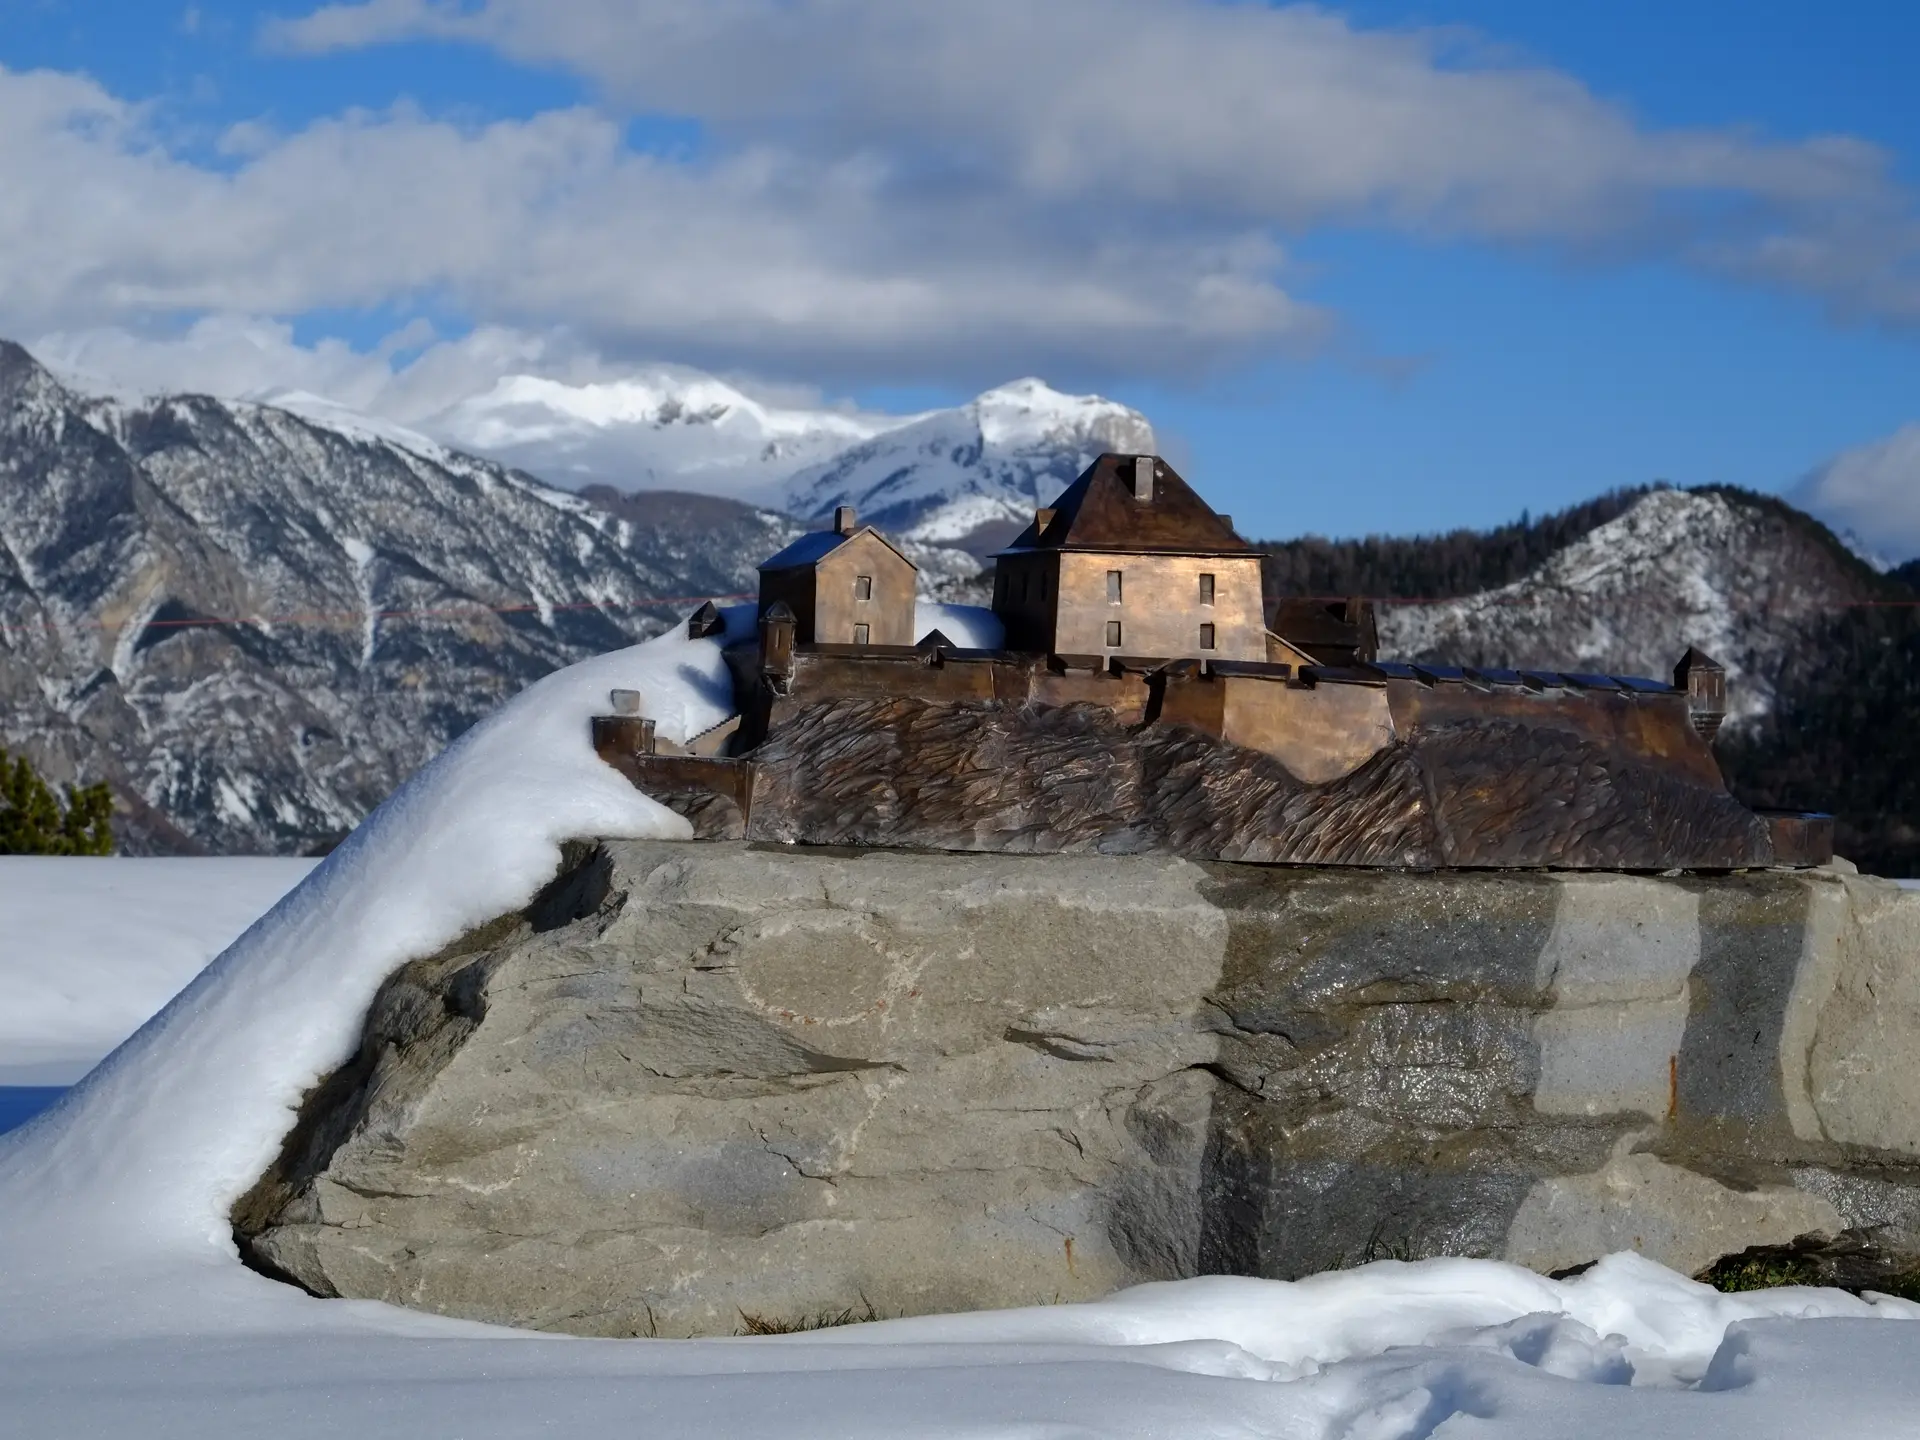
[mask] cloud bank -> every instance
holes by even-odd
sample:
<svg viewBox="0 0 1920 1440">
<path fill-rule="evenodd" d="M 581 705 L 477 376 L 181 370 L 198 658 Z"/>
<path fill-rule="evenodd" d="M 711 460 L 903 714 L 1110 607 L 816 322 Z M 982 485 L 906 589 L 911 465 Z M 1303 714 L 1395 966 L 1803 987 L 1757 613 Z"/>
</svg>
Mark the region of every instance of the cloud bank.
<svg viewBox="0 0 1920 1440">
<path fill-rule="evenodd" d="M 514 63 L 583 77 L 590 100 L 522 118 L 475 123 L 410 105 L 340 112 L 288 131 L 247 119 L 206 147 L 184 145 L 166 107 L 133 102 L 78 74 L 0 70 L 0 330 L 99 388 L 198 389 L 232 397 L 308 391 L 369 414 L 425 428 L 509 376 L 529 374 L 578 385 L 617 379 L 660 357 L 709 368 L 764 396 L 772 379 L 800 377 L 842 391 L 881 379 L 975 388 L 1029 372 L 1100 384 L 1188 378 L 1284 348 L 1311 349 L 1339 329 L 1287 258 L 1293 242 L 1328 226 L 1513 248 L 1589 263 L 1654 260 L 1810 297 L 1839 317 L 1902 326 L 1920 320 L 1920 221 L 1885 152 L 1850 136 L 1770 137 L 1737 127 L 1657 127 L 1557 70 L 1500 52 L 1459 30 L 1364 30 L 1326 9 L 1190 0 L 1047 0 L 371 0 L 268 23 L 259 43 L 318 65 L 365 47 L 419 40 L 482 46 Z M 1920 553 L 1920 428 L 1840 457 L 1801 486 L 1799 499 L 1891 557 Z M 393 316 L 390 335 L 374 345 L 296 338 L 293 318 L 341 311 Z M 634 118 L 668 118 L 693 143 L 659 154 L 632 143 Z"/>
<path fill-rule="evenodd" d="M 1896 563 L 1920 556 L 1920 424 L 1909 424 L 1881 439 L 1843 452 L 1802 480 L 1788 497 L 1846 536 L 1859 550 L 1882 561 Z"/>
<path fill-rule="evenodd" d="M 1878 149 L 1845 136 L 1776 141 L 1734 129 L 1656 129 L 1566 75 L 1487 51 L 1453 31 L 1365 31 L 1324 10 L 1178 0 L 985 0 L 962 6 L 902 0 L 372 0 L 269 24 L 262 43 L 309 56 L 420 38 L 484 45 L 517 62 L 586 76 L 596 103 L 486 124 L 461 124 L 405 105 L 328 117 L 286 134 L 254 121 L 232 127 L 212 157 L 173 146 L 161 116 L 75 74 L 0 72 L 0 332 L 31 337 L 112 329 L 170 335 L 201 316 L 288 317 L 323 309 L 437 313 L 542 347 L 619 357 L 668 355 L 698 364 L 855 383 L 878 376 L 978 380 L 1051 367 L 1093 376 L 1174 377 L 1325 337 L 1335 320 L 1294 294 L 1285 245 L 1319 225 L 1368 226 L 1414 236 L 1542 246 L 1570 255 L 1661 257 L 1813 295 L 1840 312 L 1902 323 L 1920 316 L 1915 208 Z M 691 120 L 701 138 L 689 153 L 651 154 L 627 143 L 632 116 Z"/>
<path fill-rule="evenodd" d="M 589 76 L 615 107 L 695 118 L 729 147 L 765 146 L 802 171 L 858 162 L 903 219 L 956 194 L 993 229 L 1006 221 L 1066 248 L 1181 236 L 1227 243 L 1329 223 L 1368 224 L 1422 235 L 1552 243 L 1580 250 L 1652 254 L 1813 293 L 1844 312 L 1909 321 L 1920 315 L 1914 199 L 1891 180 L 1885 152 L 1843 135 L 1777 142 L 1742 130 L 1649 128 L 1565 74 L 1492 52 L 1457 30 L 1359 30 L 1328 10 L 1188 0 L 982 0 L 961 6 L 913 0 L 488 0 L 377 0 L 328 7 L 269 29 L 271 44 L 312 54 L 425 37 L 485 44 L 512 59 Z"/>
</svg>

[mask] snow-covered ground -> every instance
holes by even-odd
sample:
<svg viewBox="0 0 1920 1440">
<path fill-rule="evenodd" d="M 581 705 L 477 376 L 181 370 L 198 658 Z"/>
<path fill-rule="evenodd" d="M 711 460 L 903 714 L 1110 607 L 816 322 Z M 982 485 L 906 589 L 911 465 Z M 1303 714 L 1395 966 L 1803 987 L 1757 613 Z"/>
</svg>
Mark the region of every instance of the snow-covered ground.
<svg viewBox="0 0 1920 1440">
<path fill-rule="evenodd" d="M 316 865 L 314 860 L 270 858 L 206 859 L 0 857 L 0 1085 L 70 1084 L 133 1032 Z"/>
<path fill-rule="evenodd" d="M 586 723 L 614 686 L 639 689 L 664 733 L 679 738 L 722 717 L 728 689 L 718 645 L 674 635 L 549 676 L 465 736 L 415 778 L 53 1109 L 0 1142 L 0 1434 L 28 1437 L 334 1437 L 705 1436 L 854 1437 L 1298 1437 L 1303 1440 L 1426 1440 L 1430 1436 L 1701 1437 L 1914 1436 L 1920 1425 L 1919 1305 L 1804 1289 L 1725 1297 L 1628 1254 L 1563 1283 L 1491 1261 L 1387 1262 L 1290 1284 L 1228 1277 L 1141 1287 L 1094 1304 L 894 1321 L 802 1336 L 715 1341 L 579 1340 L 502 1330 L 368 1303 L 317 1300 L 241 1268 L 230 1237 L 228 1206 L 270 1160 L 304 1089 L 348 1055 L 372 992 L 395 965 L 530 897 L 553 870 L 561 840 L 578 835 L 682 835 L 686 823 L 635 792 L 591 755 Z M 961 643 L 993 641 L 977 611 L 922 614 Z M 744 635 L 751 612 L 729 612 L 729 634 Z"/>
</svg>

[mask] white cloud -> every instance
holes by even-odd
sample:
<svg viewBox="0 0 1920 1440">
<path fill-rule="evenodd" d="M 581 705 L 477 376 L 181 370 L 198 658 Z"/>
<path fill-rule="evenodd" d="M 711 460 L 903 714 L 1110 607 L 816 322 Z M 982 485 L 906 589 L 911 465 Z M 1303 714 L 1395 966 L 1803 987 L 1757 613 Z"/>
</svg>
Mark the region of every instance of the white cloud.
<svg viewBox="0 0 1920 1440">
<path fill-rule="evenodd" d="M 1704 267 L 1809 290 L 1845 310 L 1920 319 L 1912 199 L 1889 180 L 1887 155 L 1860 140 L 1829 136 L 1779 143 L 1740 129 L 1652 129 L 1563 73 L 1488 52 L 1459 31 L 1359 30 L 1325 9 L 1179 0 L 979 0 L 963 5 L 920 0 L 379 0 L 327 7 L 267 32 L 278 46 L 317 53 L 423 35 L 480 42 L 524 62 L 563 67 L 595 79 L 613 101 L 642 112 L 692 115 L 729 144 L 779 143 L 795 155 L 871 157 L 897 177 L 928 175 L 996 199 L 995 213 L 1047 211 L 1062 234 L 1154 234 L 1360 221 L 1431 234 L 1540 241 L 1680 256 Z"/>
<path fill-rule="evenodd" d="M 611 363 L 563 332 L 536 333 L 495 326 L 482 327 L 455 338 L 439 337 L 425 321 L 409 322 L 366 351 L 330 337 L 299 343 L 290 324 L 251 316 L 222 314 L 203 317 L 177 333 L 145 335 L 115 326 L 44 333 L 26 342 L 30 351 L 65 380 L 88 393 L 134 396 L 194 391 L 231 399 L 264 399 L 292 390 L 325 397 L 351 409 L 406 425 L 434 429 L 434 421 L 459 404 L 491 390 L 503 375 L 530 375 L 578 386 L 615 380 L 631 372 L 627 365 Z M 793 398 L 791 387 L 763 387 L 751 379 L 730 377 L 737 387 L 757 397 Z"/>
<path fill-rule="evenodd" d="M 1313 328 L 1319 321 L 1273 283 L 1280 251 L 1258 232 L 1180 236 L 1149 232 L 1070 240 L 1037 223 L 970 212 L 967 199 L 901 206 L 880 170 L 857 159 L 811 161 L 747 146 L 705 163 L 678 162 L 628 150 L 618 120 L 582 107 L 468 129 L 404 108 L 330 118 L 283 137 L 246 126 L 214 169 L 166 151 L 139 111 L 75 76 L 0 74 L 0 333 L 147 324 L 204 312 L 294 315 L 319 307 L 374 307 L 431 301 L 481 323 L 538 330 L 567 326 L 596 348 L 827 375 L 882 365 L 932 372 L 1127 358 L 1123 369 L 1175 370 Z"/>
<path fill-rule="evenodd" d="M 422 321 L 403 327 L 371 351 L 358 351 L 340 339 L 321 338 L 306 346 L 296 342 L 291 324 L 247 316 L 222 314 L 203 317 L 180 332 L 146 335 L 115 326 L 45 333 L 26 341 L 31 352 L 68 382 L 90 393 L 131 396 L 199 392 L 232 399 L 253 399 L 283 391 L 304 391 L 328 397 L 346 406 L 404 422 L 419 419 L 486 387 L 502 365 L 541 364 L 543 347 L 526 337 L 479 331 L 458 342 L 441 342 Z M 423 349 L 409 365 L 394 366 L 398 352 Z"/>
<path fill-rule="evenodd" d="M 354 414 L 384 433 L 423 435 L 465 451 L 492 456 L 564 485 L 600 480 L 632 488 L 673 486 L 766 499 L 793 469 L 898 422 L 898 418 L 825 401 L 816 389 L 732 374 L 717 378 L 684 367 L 608 361 L 564 332 L 534 333 L 487 326 L 455 338 L 438 337 L 424 321 L 411 321 L 365 352 L 334 338 L 299 343 L 290 324 L 248 316 L 206 316 L 178 333 L 144 336 L 119 327 L 49 333 L 32 339 L 27 348 L 66 382 L 85 392 L 129 399 L 183 391 L 279 404 L 326 422 Z M 677 402 L 680 412 L 720 405 L 736 413 L 727 424 L 661 424 L 662 405 Z"/>
<path fill-rule="evenodd" d="M 1099 379 L 1176 376 L 1328 334 L 1334 319 L 1288 293 L 1285 240 L 1318 224 L 1369 224 L 1417 234 L 1658 255 L 1816 294 L 1849 311 L 1899 317 L 1920 312 L 1913 208 L 1876 149 L 1846 137 L 1777 142 L 1734 130 L 1652 129 L 1560 72 L 1486 53 L 1456 33 L 1358 30 L 1325 10 L 1183 0 L 924 0 L 373 0 L 270 26 L 270 43 L 314 54 L 422 35 L 485 43 L 517 61 L 591 76 L 603 101 L 490 124 L 457 124 L 406 105 L 335 115 L 287 132 L 250 119 L 198 152 L 179 149 L 160 116 L 76 75 L 0 71 L 0 334 L 59 338 L 125 379 L 241 392 L 251 371 L 350 402 L 370 389 L 390 415 L 498 375 L 668 356 L 701 366 L 849 385 L 878 377 L 984 384 L 1031 371 Z M 476 331 L 399 369 L 333 344 L 296 347 L 273 319 L 329 309 L 446 315 Z M 690 116 L 704 137 L 692 156 L 642 153 L 626 143 L 627 116 Z"/>
<path fill-rule="evenodd" d="M 1848 537 L 1861 551 L 1894 564 L 1920 555 L 1920 424 L 1908 424 L 1884 438 L 1843 452 L 1803 480 L 1788 497 Z"/>
</svg>

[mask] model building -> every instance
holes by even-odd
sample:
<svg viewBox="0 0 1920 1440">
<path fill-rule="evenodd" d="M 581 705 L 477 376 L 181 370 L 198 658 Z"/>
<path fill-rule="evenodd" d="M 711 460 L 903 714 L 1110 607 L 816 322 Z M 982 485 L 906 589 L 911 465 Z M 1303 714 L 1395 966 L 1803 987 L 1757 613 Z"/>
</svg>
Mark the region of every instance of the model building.
<svg viewBox="0 0 1920 1440">
<path fill-rule="evenodd" d="M 689 816 L 699 836 L 779 843 L 1027 852 L 1170 853 L 1202 860 L 1421 867 L 1734 868 L 1825 863 L 1832 853 L 1825 816 L 1756 814 L 1729 795 L 1710 746 L 1727 706 L 1724 670 L 1690 649 L 1670 680 L 1379 661 L 1370 605 L 1360 601 L 1263 600 L 1260 555 L 1159 456 L 1104 454 L 994 559 L 993 605 L 1006 639 L 993 651 L 957 646 L 937 631 L 914 641 L 915 567 L 901 550 L 843 506 L 830 530 L 805 536 L 762 564 L 757 638 L 728 650 L 739 715 L 671 754 L 641 717 L 616 715 L 594 722 L 599 752 L 649 794 Z M 719 633 L 718 613 L 706 606 L 690 622 L 695 635 Z"/>
</svg>

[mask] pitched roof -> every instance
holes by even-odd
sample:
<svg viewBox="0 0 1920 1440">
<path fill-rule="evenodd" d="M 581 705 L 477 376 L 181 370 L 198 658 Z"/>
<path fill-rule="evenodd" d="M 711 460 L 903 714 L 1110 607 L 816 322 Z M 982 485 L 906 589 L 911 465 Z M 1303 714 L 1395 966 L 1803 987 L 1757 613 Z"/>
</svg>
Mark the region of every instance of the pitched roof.
<svg viewBox="0 0 1920 1440">
<path fill-rule="evenodd" d="M 1133 485 L 1135 455 L 1103 454 L 1061 494 L 1043 531 L 1032 523 L 1008 546 L 1009 551 L 1058 549 L 1197 555 L 1255 554 L 1254 548 L 1234 532 L 1228 519 L 1214 511 L 1166 461 L 1153 457 L 1154 475 L 1151 500 L 1136 500 Z"/>
<path fill-rule="evenodd" d="M 763 572 L 805 568 L 816 564 L 842 544 L 858 536 L 870 534 L 914 569 L 919 568 L 883 534 L 870 526 L 862 526 L 851 535 L 843 535 L 833 530 L 810 532 L 803 535 L 756 567 Z"/>
</svg>

